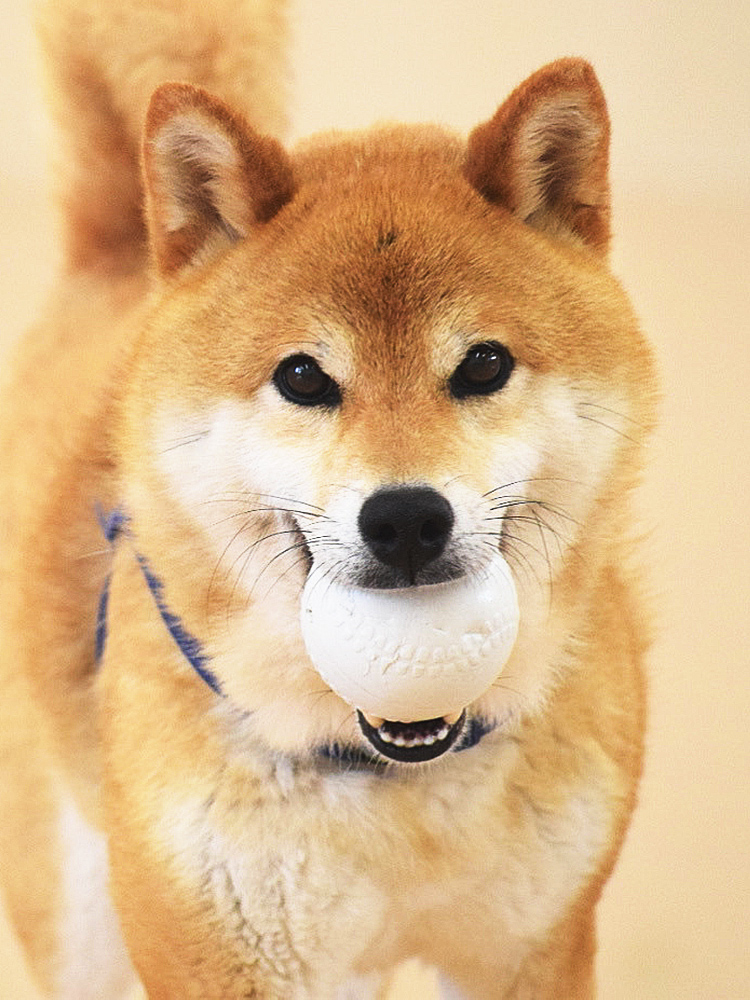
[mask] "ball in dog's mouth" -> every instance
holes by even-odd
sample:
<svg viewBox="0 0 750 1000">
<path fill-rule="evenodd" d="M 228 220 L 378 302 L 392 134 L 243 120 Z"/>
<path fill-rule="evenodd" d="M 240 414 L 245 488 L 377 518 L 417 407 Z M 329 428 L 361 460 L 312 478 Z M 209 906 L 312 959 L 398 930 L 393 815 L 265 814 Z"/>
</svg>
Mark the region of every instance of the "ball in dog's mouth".
<svg viewBox="0 0 750 1000">
<path fill-rule="evenodd" d="M 302 595 L 301 626 L 306 649 L 313 665 L 332 690 L 357 711 L 361 732 L 380 753 L 395 760 L 416 761 L 435 759 L 456 743 L 462 730 L 465 708 L 483 695 L 501 673 L 515 642 L 520 614 L 513 578 L 505 560 L 498 554 L 481 575 L 436 584 L 389 590 L 353 587 L 312 571 L 309 575 Z"/>
</svg>

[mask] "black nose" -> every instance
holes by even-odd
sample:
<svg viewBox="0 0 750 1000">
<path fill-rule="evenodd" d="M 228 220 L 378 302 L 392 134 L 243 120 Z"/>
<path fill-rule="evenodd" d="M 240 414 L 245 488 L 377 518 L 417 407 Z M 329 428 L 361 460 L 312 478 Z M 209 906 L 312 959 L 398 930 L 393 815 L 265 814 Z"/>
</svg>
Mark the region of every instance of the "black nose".
<svg viewBox="0 0 750 1000">
<path fill-rule="evenodd" d="M 361 508 L 358 521 L 360 533 L 372 553 L 381 562 L 399 571 L 409 583 L 414 583 L 419 572 L 427 563 L 437 558 L 444 550 L 452 529 L 454 517 L 451 505 L 441 494 L 429 487 L 395 487 L 380 490 L 369 497 Z"/>
</svg>

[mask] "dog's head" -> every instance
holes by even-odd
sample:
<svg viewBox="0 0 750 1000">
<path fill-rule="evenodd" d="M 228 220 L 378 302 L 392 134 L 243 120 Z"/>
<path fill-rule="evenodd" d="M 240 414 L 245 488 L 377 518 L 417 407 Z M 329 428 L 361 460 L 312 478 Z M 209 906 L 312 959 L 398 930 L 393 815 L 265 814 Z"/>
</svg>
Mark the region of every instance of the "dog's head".
<svg viewBox="0 0 750 1000">
<path fill-rule="evenodd" d="M 652 418 L 651 360 L 624 295 L 608 268 L 607 112 L 593 71 L 581 61 L 564 60 L 536 73 L 465 143 L 437 128 L 397 127 L 311 140 L 289 157 L 275 141 L 257 136 L 233 111 L 198 89 L 170 84 L 156 92 L 149 116 L 144 155 L 152 249 L 162 288 L 136 352 L 125 397 L 122 443 L 125 498 L 139 543 L 158 569 L 171 600 L 205 643 L 224 693 L 249 713 L 256 735 L 275 749 L 305 751 L 321 744 L 370 742 L 389 757 L 389 744 L 461 744 L 468 719 L 487 727 L 537 708 L 559 675 L 587 593 L 621 537 L 622 501 L 636 473 L 639 445 Z M 481 579 L 499 552 L 512 568 L 522 616 L 516 648 L 488 688 L 468 705 L 430 720 L 368 720 L 330 690 L 310 663 L 298 631 L 300 596 L 309 577 L 357 588 L 420 588 Z"/>
</svg>

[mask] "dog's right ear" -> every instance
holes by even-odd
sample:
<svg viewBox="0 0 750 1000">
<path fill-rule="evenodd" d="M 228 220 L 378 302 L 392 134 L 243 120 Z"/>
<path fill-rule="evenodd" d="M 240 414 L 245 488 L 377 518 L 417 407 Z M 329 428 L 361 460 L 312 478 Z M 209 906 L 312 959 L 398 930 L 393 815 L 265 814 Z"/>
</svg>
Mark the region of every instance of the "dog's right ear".
<svg viewBox="0 0 750 1000">
<path fill-rule="evenodd" d="M 226 247 L 248 235 L 257 226 L 271 219 L 294 195 L 294 181 L 290 160 L 281 145 L 274 139 L 257 134 L 242 118 L 231 111 L 224 103 L 201 89 L 188 84 L 168 83 L 159 87 L 152 97 L 147 116 L 143 155 L 147 216 L 152 252 L 158 270 L 165 278 L 190 265 L 204 263 Z"/>
</svg>

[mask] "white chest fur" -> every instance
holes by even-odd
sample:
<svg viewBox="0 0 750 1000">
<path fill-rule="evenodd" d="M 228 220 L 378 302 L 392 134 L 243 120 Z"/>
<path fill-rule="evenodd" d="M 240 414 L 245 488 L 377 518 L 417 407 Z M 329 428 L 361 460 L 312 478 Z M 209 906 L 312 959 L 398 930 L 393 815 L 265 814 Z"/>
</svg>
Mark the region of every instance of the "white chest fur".
<svg viewBox="0 0 750 1000">
<path fill-rule="evenodd" d="M 307 999 L 336 995 L 352 971 L 359 974 L 394 964 L 414 953 L 437 965 L 463 937 L 468 943 L 486 933 L 516 961 L 558 921 L 589 875 L 608 840 L 610 823 L 602 781 L 585 782 L 556 795 L 554 805 L 540 800 L 509 778 L 518 750 L 499 736 L 407 779 L 361 773 L 318 775 L 281 768 L 280 779 L 269 769 L 265 800 L 238 814 L 235 797 L 232 817 L 221 812 L 221 794 L 208 810 L 201 802 L 173 804 L 163 816 L 162 834 L 172 842 L 175 856 L 195 867 L 184 875 L 210 897 L 210 905 L 228 932 L 253 942 L 259 962 L 282 995 Z M 309 984 L 309 968 L 315 968 L 316 984 Z"/>
</svg>

